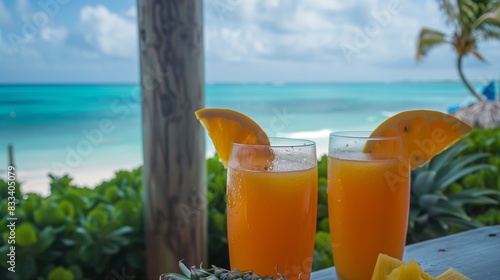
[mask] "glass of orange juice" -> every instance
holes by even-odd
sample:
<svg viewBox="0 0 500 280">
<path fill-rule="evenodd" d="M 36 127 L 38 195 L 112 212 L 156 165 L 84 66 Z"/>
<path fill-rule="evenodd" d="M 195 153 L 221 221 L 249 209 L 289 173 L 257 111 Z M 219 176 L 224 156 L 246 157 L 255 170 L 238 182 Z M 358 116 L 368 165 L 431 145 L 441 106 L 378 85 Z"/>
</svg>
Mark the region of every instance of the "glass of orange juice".
<svg viewBox="0 0 500 280">
<path fill-rule="evenodd" d="M 328 157 L 328 200 L 330 228 L 335 267 L 338 279 L 370 279 L 379 253 L 383 253 L 399 259 L 402 259 L 405 243 L 409 210 L 410 188 L 410 163 L 402 157 L 403 143 L 401 137 L 370 137 L 370 132 L 337 132 L 330 134 Z M 376 147 L 376 154 L 370 152 L 371 147 Z"/>
<path fill-rule="evenodd" d="M 317 160 L 315 143 L 311 141 L 285 138 L 270 138 L 271 146 L 239 144 L 234 143 L 228 165 L 227 184 L 227 223 L 229 250 L 231 268 L 243 271 L 250 270 L 262 276 L 277 276 L 277 272 L 287 275 L 291 279 L 299 276 L 303 279 L 309 279 L 312 268 L 317 212 Z"/>
</svg>

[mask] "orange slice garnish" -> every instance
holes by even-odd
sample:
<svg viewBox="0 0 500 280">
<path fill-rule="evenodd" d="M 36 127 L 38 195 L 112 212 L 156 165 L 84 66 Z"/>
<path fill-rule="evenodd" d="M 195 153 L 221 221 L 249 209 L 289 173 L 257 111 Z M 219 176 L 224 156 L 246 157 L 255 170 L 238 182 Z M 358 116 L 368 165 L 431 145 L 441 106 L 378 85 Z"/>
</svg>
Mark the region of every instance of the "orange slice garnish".
<svg viewBox="0 0 500 280">
<path fill-rule="evenodd" d="M 231 155 L 233 143 L 256 145 L 264 145 L 269 146 L 270 142 L 266 134 L 257 123 L 245 115 L 236 111 L 226 109 L 206 108 L 195 111 L 195 115 L 207 131 L 224 166 L 227 167 L 228 162 Z"/>
<path fill-rule="evenodd" d="M 378 126 L 371 135 L 371 137 L 401 136 L 403 144 L 402 151 L 402 156 L 410 161 L 411 168 L 415 169 L 422 166 L 435 156 L 459 140 L 471 131 L 472 127 L 466 123 L 450 115 L 438 111 L 420 110 L 413 110 L 399 113 L 391 117 Z M 365 152 L 385 155 L 390 150 L 380 142 L 372 145 L 368 143 L 365 148 Z"/>
</svg>

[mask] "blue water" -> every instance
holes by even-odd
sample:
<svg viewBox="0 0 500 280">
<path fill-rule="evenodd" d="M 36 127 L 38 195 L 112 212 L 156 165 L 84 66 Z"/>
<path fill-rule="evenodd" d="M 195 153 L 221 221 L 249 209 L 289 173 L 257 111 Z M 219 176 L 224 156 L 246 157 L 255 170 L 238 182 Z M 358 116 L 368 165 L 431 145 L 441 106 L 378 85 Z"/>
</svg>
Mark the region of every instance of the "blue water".
<svg viewBox="0 0 500 280">
<path fill-rule="evenodd" d="M 0 170 L 4 170 L 7 165 L 7 145 L 13 143 L 15 150 L 15 164 L 28 185 L 49 173 L 59 173 L 68 172 L 80 177 L 79 182 L 92 182 L 119 168 L 131 168 L 142 163 L 142 137 L 139 87 L 135 85 L 2 85 L 0 89 Z M 377 84 L 291 84 L 277 85 L 263 84 L 207 85 L 205 91 L 206 107 L 223 107 L 241 111 L 256 120 L 270 136 L 288 136 L 308 138 L 318 141 L 320 151 L 324 150 L 327 133 L 336 130 L 370 130 L 395 112 L 412 109 L 428 109 L 446 111 L 448 107 L 473 100 L 465 87 L 459 83 L 381 83 Z M 213 147 L 207 137 L 207 154 L 213 153 Z"/>
<path fill-rule="evenodd" d="M 470 95 L 462 84 L 456 83 L 397 83 L 393 84 L 345 84 L 323 85 L 220 85 L 208 86 L 206 90 L 206 103 L 208 107 L 225 107 L 238 110 L 252 117 L 271 134 L 279 132 L 312 131 L 324 129 L 367 129 L 376 125 L 386 118 L 389 113 L 412 109 L 430 109 L 442 111 L 446 111 L 449 106 L 467 101 Z M 291 122 L 272 125 L 273 116 L 284 111 L 295 116 Z"/>
</svg>

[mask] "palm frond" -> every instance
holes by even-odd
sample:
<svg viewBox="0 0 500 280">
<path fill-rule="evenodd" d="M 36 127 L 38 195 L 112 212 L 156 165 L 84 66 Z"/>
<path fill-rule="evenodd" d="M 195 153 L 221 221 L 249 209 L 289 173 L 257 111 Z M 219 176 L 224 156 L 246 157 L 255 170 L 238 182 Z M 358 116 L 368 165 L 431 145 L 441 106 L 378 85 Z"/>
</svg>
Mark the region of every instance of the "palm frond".
<svg viewBox="0 0 500 280">
<path fill-rule="evenodd" d="M 500 27 L 500 6 L 493 11 L 484 13 L 473 23 L 471 27 L 472 29 L 476 29 L 481 28 L 482 25 L 489 26 Z"/>
<path fill-rule="evenodd" d="M 459 16 L 459 21 L 462 26 L 465 27 L 472 25 L 476 20 L 478 16 L 479 12 L 479 7 L 477 3 L 472 0 L 457 0 L 458 4 Z"/>
<path fill-rule="evenodd" d="M 500 39 L 500 29 L 499 27 L 499 31 L 493 31 L 485 32 L 481 32 L 477 38 L 478 41 L 481 40 L 483 41 L 492 39 L 496 39 L 496 40 Z"/>
<path fill-rule="evenodd" d="M 417 52 L 416 56 L 417 60 L 421 60 L 425 56 L 426 56 L 430 49 L 438 45 L 451 43 L 447 39 L 447 37 L 445 33 L 439 31 L 423 28 L 420 32 L 418 39 L 417 48 Z"/>
<path fill-rule="evenodd" d="M 486 62 L 486 59 L 475 49 L 473 49 L 469 52 L 473 55 L 480 60 L 484 62 Z"/>
<path fill-rule="evenodd" d="M 499 21 L 496 25 L 495 22 L 484 22 L 475 29 L 473 35 L 475 40 L 478 41 L 486 41 L 492 39 L 496 40 L 500 39 L 500 18 L 499 16 Z"/>
<path fill-rule="evenodd" d="M 437 2 L 439 2 L 440 9 L 444 11 L 447 17 L 447 21 L 450 22 L 451 22 L 455 21 L 458 17 L 458 11 L 457 7 L 452 4 L 450 0 L 442 0 Z"/>
</svg>

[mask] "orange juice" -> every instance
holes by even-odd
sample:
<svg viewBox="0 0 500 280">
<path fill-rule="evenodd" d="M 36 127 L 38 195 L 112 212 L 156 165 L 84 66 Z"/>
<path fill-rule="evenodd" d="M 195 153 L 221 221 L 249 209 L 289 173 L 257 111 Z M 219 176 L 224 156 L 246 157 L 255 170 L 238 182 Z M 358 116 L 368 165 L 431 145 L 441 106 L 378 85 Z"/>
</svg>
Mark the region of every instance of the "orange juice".
<svg viewBox="0 0 500 280">
<path fill-rule="evenodd" d="M 328 195 L 330 227 L 336 272 L 340 279 L 370 279 L 379 253 L 383 253 L 399 259 L 402 258 L 405 243 L 409 208 L 410 187 L 409 164 L 397 159 L 388 159 L 360 153 L 331 154 L 328 160 Z"/>
<path fill-rule="evenodd" d="M 227 220 L 231 268 L 244 271 L 251 270 L 262 276 L 276 276 L 276 270 L 290 278 L 295 278 L 302 272 L 301 279 L 308 279 L 312 266 L 312 262 L 317 214 L 317 166 L 304 169 L 296 168 L 290 171 L 283 172 L 242 170 L 230 166 L 228 170 L 227 207 Z"/>
</svg>

